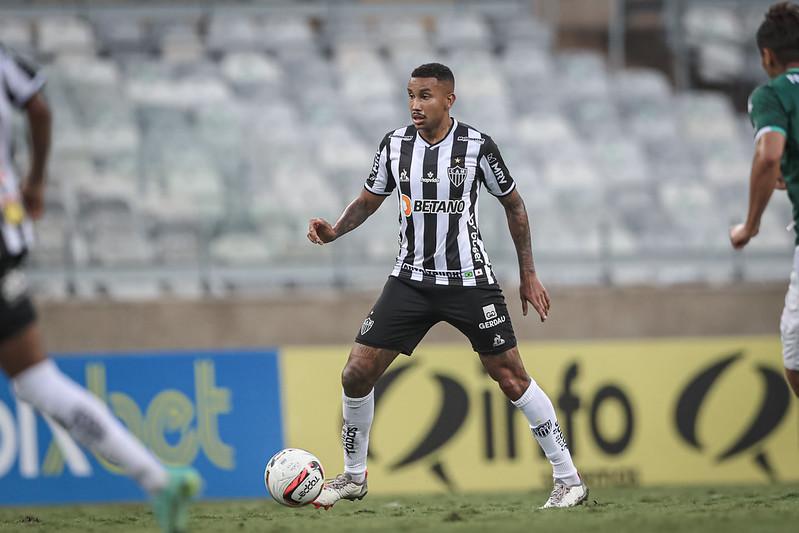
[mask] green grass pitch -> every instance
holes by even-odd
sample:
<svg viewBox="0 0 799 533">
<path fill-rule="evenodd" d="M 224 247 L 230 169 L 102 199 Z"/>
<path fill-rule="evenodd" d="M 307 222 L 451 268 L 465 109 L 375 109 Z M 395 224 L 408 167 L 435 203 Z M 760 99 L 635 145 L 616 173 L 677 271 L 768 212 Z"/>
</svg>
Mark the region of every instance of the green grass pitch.
<svg viewBox="0 0 799 533">
<path fill-rule="evenodd" d="M 539 511 L 534 508 L 545 500 L 546 494 L 542 492 L 499 494 L 438 495 L 393 497 L 371 494 L 360 503 L 342 502 L 329 511 L 318 511 L 312 508 L 289 509 L 265 500 L 201 502 L 193 508 L 190 532 L 297 532 L 330 533 L 375 531 L 386 532 L 415 532 L 419 531 L 492 533 L 541 531 L 549 533 L 564 532 L 618 533 L 699 532 L 705 533 L 762 532 L 798 532 L 799 528 L 799 485 L 771 485 L 747 487 L 620 489 L 597 489 L 591 492 L 588 504 L 575 509 Z M 0 508 L 0 531 L 39 532 L 157 532 L 154 521 L 146 505 L 121 505 Z"/>
</svg>

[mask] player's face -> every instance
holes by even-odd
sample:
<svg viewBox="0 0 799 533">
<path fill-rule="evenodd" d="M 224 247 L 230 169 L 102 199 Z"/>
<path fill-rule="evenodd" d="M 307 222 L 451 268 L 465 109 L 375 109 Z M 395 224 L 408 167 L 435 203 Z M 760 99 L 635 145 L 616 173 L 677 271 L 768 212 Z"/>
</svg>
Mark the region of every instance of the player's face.
<svg viewBox="0 0 799 533">
<path fill-rule="evenodd" d="M 449 110 L 456 99 L 452 90 L 452 86 L 449 82 L 440 81 L 435 78 L 418 78 L 412 77 L 408 84 L 409 108 L 413 124 L 417 129 L 426 130 L 433 130 L 440 126 L 442 122 L 449 117 Z"/>
</svg>

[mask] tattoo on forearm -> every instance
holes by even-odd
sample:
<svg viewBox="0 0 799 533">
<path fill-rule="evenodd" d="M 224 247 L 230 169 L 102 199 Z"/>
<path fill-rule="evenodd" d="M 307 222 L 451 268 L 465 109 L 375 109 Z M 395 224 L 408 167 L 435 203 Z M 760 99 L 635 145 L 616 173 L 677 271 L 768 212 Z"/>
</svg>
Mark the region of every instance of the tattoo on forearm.
<svg viewBox="0 0 799 533">
<path fill-rule="evenodd" d="M 506 214 L 511 235 L 516 249 L 520 271 L 535 272 L 535 268 L 532 251 L 531 236 L 528 215 L 523 201 L 520 197 L 518 201 L 508 206 L 506 210 Z"/>
<path fill-rule="evenodd" d="M 360 198 L 356 198 L 346 208 L 334 226 L 334 230 L 339 237 L 351 231 L 361 225 L 372 213 L 369 207 Z"/>
</svg>

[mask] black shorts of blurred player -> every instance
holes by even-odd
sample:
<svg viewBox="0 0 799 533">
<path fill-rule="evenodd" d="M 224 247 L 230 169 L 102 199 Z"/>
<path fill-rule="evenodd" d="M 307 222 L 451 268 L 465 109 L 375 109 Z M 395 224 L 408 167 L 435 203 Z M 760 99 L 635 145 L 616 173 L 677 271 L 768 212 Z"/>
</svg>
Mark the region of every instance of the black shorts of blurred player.
<svg viewBox="0 0 799 533">
<path fill-rule="evenodd" d="M 28 292 L 27 279 L 19 267 L 21 262 L 19 258 L 0 261 L 0 365 L 10 377 L 14 377 L 20 372 L 44 359 L 45 355 L 40 343 L 36 325 L 36 314 Z"/>
</svg>

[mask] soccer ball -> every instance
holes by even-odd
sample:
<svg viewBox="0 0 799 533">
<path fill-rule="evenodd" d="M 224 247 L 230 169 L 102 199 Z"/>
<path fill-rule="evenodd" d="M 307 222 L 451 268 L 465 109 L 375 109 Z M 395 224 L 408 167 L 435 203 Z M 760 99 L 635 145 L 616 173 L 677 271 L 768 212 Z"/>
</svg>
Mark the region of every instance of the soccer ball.
<svg viewBox="0 0 799 533">
<path fill-rule="evenodd" d="M 324 484 L 324 471 L 319 459 L 309 452 L 305 450 L 294 448 L 287 448 L 276 453 L 268 462 L 264 472 L 264 480 L 266 488 L 274 500 L 281 504 L 292 507 L 297 507 L 309 504 L 317 498 L 321 492 Z"/>
</svg>

